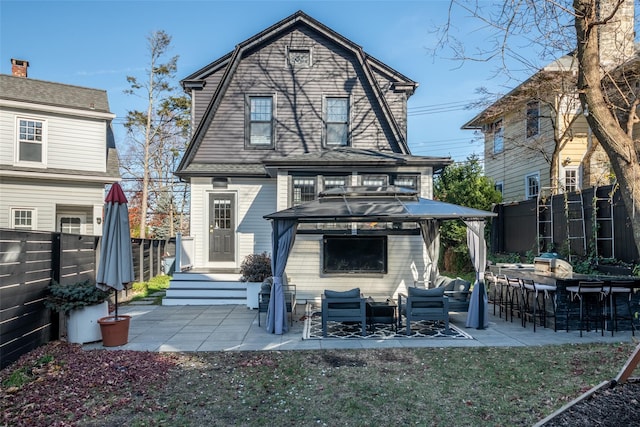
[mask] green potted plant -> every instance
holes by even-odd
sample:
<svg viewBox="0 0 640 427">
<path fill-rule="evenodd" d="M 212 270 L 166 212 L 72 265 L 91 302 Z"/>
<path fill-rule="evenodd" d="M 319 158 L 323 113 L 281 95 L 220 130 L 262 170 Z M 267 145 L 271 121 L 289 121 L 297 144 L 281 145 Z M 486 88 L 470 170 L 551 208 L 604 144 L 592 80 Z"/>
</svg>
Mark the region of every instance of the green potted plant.
<svg viewBox="0 0 640 427">
<path fill-rule="evenodd" d="M 260 254 L 248 254 L 243 260 L 240 267 L 241 276 L 240 281 L 246 283 L 247 295 L 247 307 L 253 309 L 258 308 L 258 303 L 260 288 L 263 281 L 272 275 L 271 266 L 271 260 L 266 251 Z"/>
<path fill-rule="evenodd" d="M 53 281 L 48 288 L 48 294 L 44 303 L 47 308 L 65 315 L 66 320 L 67 338 L 69 342 L 82 344 L 88 342 L 101 341 L 101 334 L 98 319 L 109 315 L 108 300 L 110 293 L 98 289 L 91 280 L 65 285 Z"/>
</svg>

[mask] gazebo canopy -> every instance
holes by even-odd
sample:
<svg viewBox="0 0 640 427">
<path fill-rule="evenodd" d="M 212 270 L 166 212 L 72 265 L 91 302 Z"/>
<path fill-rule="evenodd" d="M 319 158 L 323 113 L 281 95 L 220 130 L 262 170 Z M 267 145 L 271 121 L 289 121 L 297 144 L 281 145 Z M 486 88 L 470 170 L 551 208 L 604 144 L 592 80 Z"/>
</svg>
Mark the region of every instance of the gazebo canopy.
<svg viewBox="0 0 640 427">
<path fill-rule="evenodd" d="M 389 186 L 387 187 L 338 187 L 321 193 L 318 199 L 264 216 L 267 219 L 280 220 L 285 219 L 294 220 L 298 222 L 361 222 L 365 221 L 412 222 L 428 219 L 442 219 L 481 220 L 498 215 L 494 213 L 418 197 L 416 191 L 399 187 Z"/>
<path fill-rule="evenodd" d="M 470 253 L 476 269 L 476 285 L 472 292 L 467 321 L 467 326 L 485 327 L 487 323 L 485 314 L 487 302 L 483 279 L 486 256 L 484 237 L 484 220 L 497 215 L 490 212 L 432 200 L 419 197 L 415 190 L 392 186 L 376 187 L 356 186 L 334 188 L 321 193 L 318 199 L 264 216 L 265 219 L 272 220 L 272 261 L 273 283 L 267 316 L 266 328 L 269 332 L 280 334 L 288 330 L 286 319 L 286 309 L 282 287 L 282 279 L 288 258 L 294 242 L 298 223 L 365 222 L 417 222 L 427 247 L 427 257 L 431 262 L 429 276 L 432 280 L 438 275 L 437 264 L 439 248 L 438 229 L 440 220 L 463 220 L 467 225 L 467 234 Z"/>
</svg>

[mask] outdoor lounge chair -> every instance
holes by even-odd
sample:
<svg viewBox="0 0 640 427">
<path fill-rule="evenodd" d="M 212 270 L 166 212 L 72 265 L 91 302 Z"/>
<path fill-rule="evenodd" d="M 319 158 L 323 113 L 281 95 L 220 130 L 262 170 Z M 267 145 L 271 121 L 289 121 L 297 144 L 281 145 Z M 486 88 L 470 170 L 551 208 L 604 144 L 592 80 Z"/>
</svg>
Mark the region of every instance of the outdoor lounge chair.
<svg viewBox="0 0 640 427">
<path fill-rule="evenodd" d="M 458 312 L 467 312 L 469 308 L 470 297 L 471 293 L 470 288 L 471 283 L 461 278 L 452 278 L 444 276 L 438 276 L 435 282 L 436 287 L 444 287 L 444 295 L 449 298 L 449 311 Z"/>
<path fill-rule="evenodd" d="M 439 321 L 443 321 L 445 325 L 445 332 L 449 333 L 449 298 L 444 295 L 444 287 L 440 287 L 431 289 L 425 289 L 410 287 L 408 289 L 408 296 L 403 294 L 398 294 L 398 298 L 399 320 L 405 315 L 406 323 L 406 335 L 411 335 L 411 322 L 420 320 Z"/>
<path fill-rule="evenodd" d="M 322 296 L 322 331 L 323 337 L 327 337 L 327 324 L 329 321 L 342 322 L 356 322 L 361 324 L 362 336 L 366 336 L 366 299 L 360 293 L 360 288 L 355 288 L 348 291 L 339 291 L 325 290 Z"/>
</svg>

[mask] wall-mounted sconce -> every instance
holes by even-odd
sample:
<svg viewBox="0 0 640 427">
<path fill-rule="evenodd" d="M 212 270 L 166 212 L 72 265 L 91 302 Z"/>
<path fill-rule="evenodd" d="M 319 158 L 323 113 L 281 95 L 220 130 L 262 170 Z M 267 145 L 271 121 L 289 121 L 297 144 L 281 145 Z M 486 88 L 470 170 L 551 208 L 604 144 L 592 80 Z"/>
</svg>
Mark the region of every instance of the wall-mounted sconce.
<svg viewBox="0 0 640 427">
<path fill-rule="evenodd" d="M 101 224 L 102 220 L 102 218 L 100 217 L 96 217 L 96 222 L 99 226 Z"/>
<path fill-rule="evenodd" d="M 572 162 L 572 159 L 569 157 L 568 157 L 562 161 L 562 165 L 565 166 L 566 166 Z"/>
</svg>

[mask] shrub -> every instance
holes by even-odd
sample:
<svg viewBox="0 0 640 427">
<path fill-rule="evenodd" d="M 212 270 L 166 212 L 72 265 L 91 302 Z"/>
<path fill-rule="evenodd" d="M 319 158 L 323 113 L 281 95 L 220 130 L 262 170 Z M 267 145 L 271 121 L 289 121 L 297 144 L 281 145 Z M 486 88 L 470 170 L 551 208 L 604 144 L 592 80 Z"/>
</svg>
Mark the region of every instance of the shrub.
<svg viewBox="0 0 640 427">
<path fill-rule="evenodd" d="M 111 293 L 103 291 L 96 287 L 94 282 L 88 280 L 65 286 L 53 281 L 48 288 L 49 294 L 44 303 L 47 308 L 59 312 L 67 312 L 73 309 L 99 304 L 107 300 Z"/>
<path fill-rule="evenodd" d="M 272 275 L 271 264 L 271 260 L 266 251 L 260 254 L 251 254 L 246 256 L 242 262 L 240 269 L 242 276 L 240 280 L 244 282 L 261 282 Z"/>
</svg>

